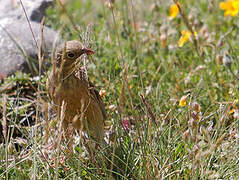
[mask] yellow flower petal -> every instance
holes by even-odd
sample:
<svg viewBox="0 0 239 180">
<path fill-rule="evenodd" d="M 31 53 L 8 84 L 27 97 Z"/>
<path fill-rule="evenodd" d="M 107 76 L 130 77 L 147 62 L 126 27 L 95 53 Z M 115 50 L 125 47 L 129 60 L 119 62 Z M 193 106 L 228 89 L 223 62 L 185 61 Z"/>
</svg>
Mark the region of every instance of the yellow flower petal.
<svg viewBox="0 0 239 180">
<path fill-rule="evenodd" d="M 225 2 L 221 2 L 219 5 L 221 9 L 225 11 L 224 14 L 224 16 L 228 16 L 228 15 L 232 16 L 236 16 L 239 12 L 239 0 L 228 0 Z"/>
<path fill-rule="evenodd" d="M 178 6 L 176 4 L 172 4 L 170 7 L 169 14 L 170 19 L 171 18 L 175 18 L 177 15 L 179 11 Z"/>
<path fill-rule="evenodd" d="M 227 4 L 225 2 L 221 2 L 219 5 L 222 10 L 228 9 L 227 8 Z"/>
<path fill-rule="evenodd" d="M 187 96 L 182 96 L 179 102 L 179 106 L 182 107 L 186 106 L 187 102 Z"/>
<path fill-rule="evenodd" d="M 192 33 L 190 31 L 184 30 L 180 33 L 182 34 L 178 42 L 178 46 L 181 47 L 185 44 L 183 43 L 186 43 L 189 39 Z"/>
<path fill-rule="evenodd" d="M 238 11 L 231 11 L 230 15 L 231 13 L 231 16 L 236 16 L 238 13 Z"/>
<path fill-rule="evenodd" d="M 183 46 L 185 42 L 183 38 L 181 36 L 178 43 L 179 48 L 180 47 L 182 47 Z"/>
<path fill-rule="evenodd" d="M 229 114 L 233 114 L 235 110 L 234 109 L 233 107 L 229 112 Z"/>
</svg>

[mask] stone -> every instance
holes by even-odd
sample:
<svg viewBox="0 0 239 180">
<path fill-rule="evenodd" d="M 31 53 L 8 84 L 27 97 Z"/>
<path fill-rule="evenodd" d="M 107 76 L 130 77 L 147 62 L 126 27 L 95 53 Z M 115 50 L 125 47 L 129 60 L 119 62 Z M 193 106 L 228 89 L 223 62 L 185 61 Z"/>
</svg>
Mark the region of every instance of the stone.
<svg viewBox="0 0 239 180">
<path fill-rule="evenodd" d="M 22 0 L 22 3 L 30 20 L 33 21 L 37 22 L 41 22 L 42 17 L 45 16 L 46 12 L 46 10 L 49 6 L 53 6 L 54 5 L 54 1 L 52 0 Z M 20 2 L 20 0 L 0 0 L 0 19 L 11 18 L 11 19 L 20 20 L 26 20 L 26 18 L 24 12 L 24 11 Z"/>
<path fill-rule="evenodd" d="M 32 33 L 21 5 L 19 0 L 12 0 L 10 1 L 0 0 L 0 77 L 5 77 L 13 74 L 17 71 L 21 71 L 27 73 L 32 73 L 32 75 L 36 75 L 38 67 L 38 48 L 40 43 L 41 27 L 40 22 L 45 14 L 47 7 L 53 4 L 53 0 L 22 0 L 22 2 L 30 20 L 31 27 L 35 38 L 37 42 L 35 42 Z M 45 26 L 44 29 L 44 36 L 43 34 L 44 43 L 43 44 L 44 54 L 46 58 L 50 56 L 55 41 L 56 45 L 60 42 L 60 38 L 56 31 L 55 31 L 50 28 Z M 48 63 L 44 63 L 46 70 L 49 65 L 49 60 Z"/>
<path fill-rule="evenodd" d="M 21 71 L 27 73 L 33 73 L 34 76 L 34 68 L 31 64 L 35 64 L 36 68 L 38 68 L 38 56 L 37 58 L 38 53 L 38 49 L 40 41 L 40 36 L 41 26 L 39 23 L 31 22 L 31 26 L 36 40 L 37 42 L 37 46 L 28 24 L 26 21 L 15 21 L 11 19 L 2 19 L 0 22 L 0 74 L 7 76 L 14 74 L 17 71 Z M 56 32 L 48 27 L 44 27 L 43 44 L 44 53 L 45 57 L 49 57 L 51 53 L 53 45 L 59 38 Z"/>
</svg>

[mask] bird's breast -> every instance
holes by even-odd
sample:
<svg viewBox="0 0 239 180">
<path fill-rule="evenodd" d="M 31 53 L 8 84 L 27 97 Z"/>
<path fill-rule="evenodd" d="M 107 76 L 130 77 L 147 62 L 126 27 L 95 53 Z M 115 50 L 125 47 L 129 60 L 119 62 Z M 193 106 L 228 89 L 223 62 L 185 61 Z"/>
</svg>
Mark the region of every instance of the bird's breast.
<svg viewBox="0 0 239 180">
<path fill-rule="evenodd" d="M 55 97 L 56 103 L 60 106 L 63 100 L 67 103 L 68 108 L 70 106 L 72 106 L 75 108 L 80 107 L 82 103 L 83 102 L 87 103 L 89 100 L 89 93 L 88 84 L 86 80 L 76 78 L 74 75 L 72 75 L 62 80 L 60 84 L 56 88 Z"/>
</svg>

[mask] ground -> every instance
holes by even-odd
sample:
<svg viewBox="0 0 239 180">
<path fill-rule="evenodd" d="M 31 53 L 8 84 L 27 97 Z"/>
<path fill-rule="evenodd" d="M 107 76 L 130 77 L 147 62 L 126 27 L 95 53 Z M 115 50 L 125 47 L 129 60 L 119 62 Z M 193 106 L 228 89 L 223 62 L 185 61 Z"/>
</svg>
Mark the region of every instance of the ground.
<svg viewBox="0 0 239 180">
<path fill-rule="evenodd" d="M 193 177 L 197 179 L 237 179 L 239 174 L 238 163 L 239 147 L 238 143 L 239 97 L 238 69 L 239 65 L 238 57 L 239 53 L 238 18 L 239 8 L 238 1 L 193 0 L 171 1 L 145 1 L 135 0 L 117 1 L 105 0 L 97 1 L 74 0 L 70 1 L 58 1 L 57 6 L 48 10 L 46 20 L 46 24 L 59 31 L 63 38 L 67 40 L 76 39 L 81 40 L 87 47 L 91 47 L 96 53 L 89 58 L 88 67 L 88 75 L 90 79 L 102 93 L 108 115 L 106 123 L 107 127 L 107 147 L 98 149 L 95 153 L 90 153 L 85 146 L 79 133 L 75 133 L 74 146 L 74 154 L 67 154 L 65 141 L 59 141 L 60 136 L 59 121 L 50 110 L 51 101 L 47 95 L 45 87 L 48 72 L 43 72 L 40 77 L 30 78 L 30 75 L 18 73 L 14 76 L 7 78 L 1 86 L 1 105 L 0 172 L 0 178 L 19 179 L 39 178 L 86 179 L 186 179 Z"/>
</svg>

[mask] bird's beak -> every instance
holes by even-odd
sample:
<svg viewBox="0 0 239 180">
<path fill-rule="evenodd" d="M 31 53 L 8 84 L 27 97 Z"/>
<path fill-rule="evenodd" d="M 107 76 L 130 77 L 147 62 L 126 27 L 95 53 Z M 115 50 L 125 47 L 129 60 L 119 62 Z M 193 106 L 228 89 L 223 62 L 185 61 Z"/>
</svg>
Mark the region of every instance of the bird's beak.
<svg viewBox="0 0 239 180">
<path fill-rule="evenodd" d="M 94 54 L 94 51 L 88 48 L 83 48 L 83 50 L 82 48 L 83 52 L 87 54 L 88 55 Z"/>
</svg>

